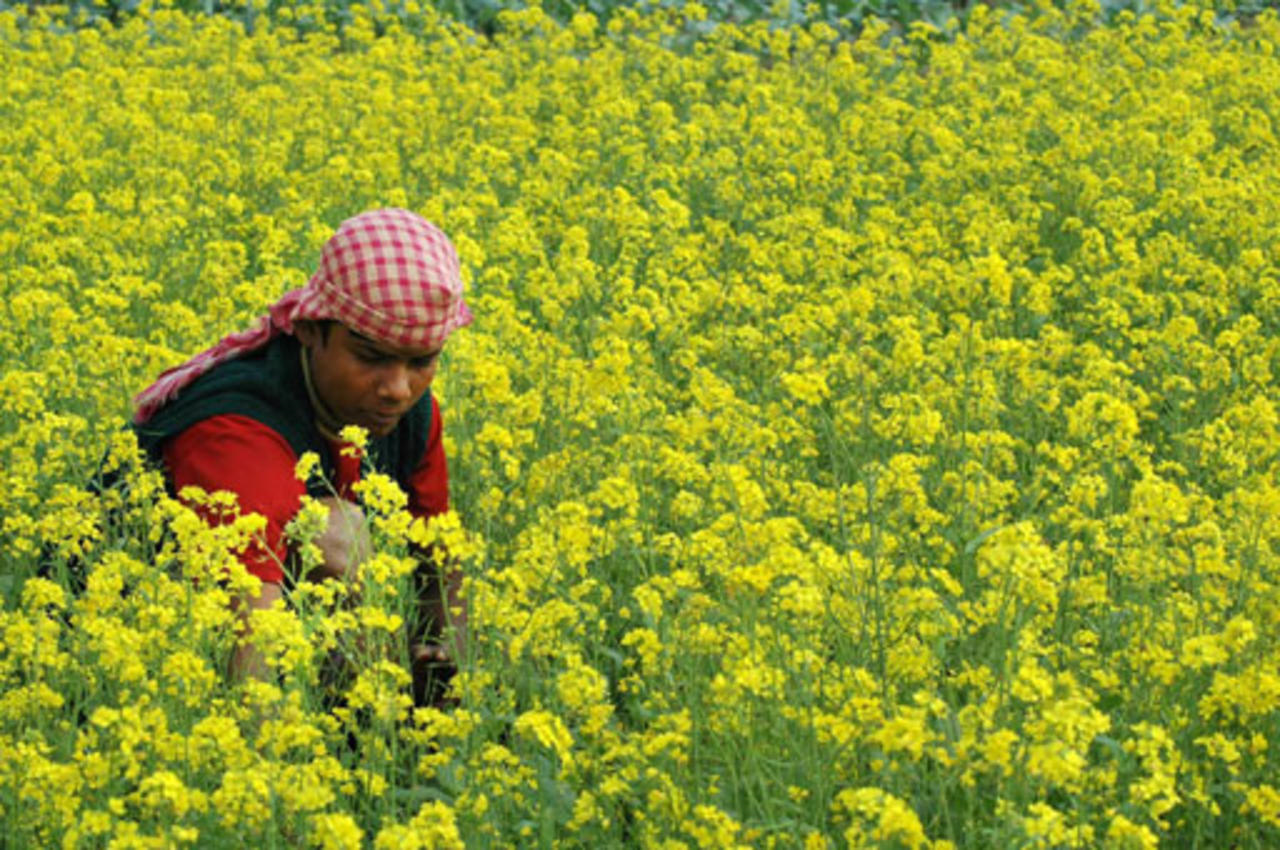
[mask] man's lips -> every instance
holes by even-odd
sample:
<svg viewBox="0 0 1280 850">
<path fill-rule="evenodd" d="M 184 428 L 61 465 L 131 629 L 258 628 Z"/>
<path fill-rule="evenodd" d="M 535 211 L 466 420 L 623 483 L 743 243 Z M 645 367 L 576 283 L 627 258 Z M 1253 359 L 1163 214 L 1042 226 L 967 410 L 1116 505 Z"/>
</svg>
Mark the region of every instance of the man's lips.
<svg viewBox="0 0 1280 850">
<path fill-rule="evenodd" d="M 369 411 L 366 415 L 367 420 L 371 423 L 380 428 L 386 428 L 393 427 L 400 419 L 403 415 L 403 412 L 391 412 L 393 413 L 374 411 Z"/>
</svg>

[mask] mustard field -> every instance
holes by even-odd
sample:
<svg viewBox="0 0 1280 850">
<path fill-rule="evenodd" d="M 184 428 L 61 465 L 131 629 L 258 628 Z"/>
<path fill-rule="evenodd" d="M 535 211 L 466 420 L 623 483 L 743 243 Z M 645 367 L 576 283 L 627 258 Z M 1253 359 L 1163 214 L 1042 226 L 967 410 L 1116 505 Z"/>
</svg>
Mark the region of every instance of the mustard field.
<svg viewBox="0 0 1280 850">
<path fill-rule="evenodd" d="M 559 24 L 537 10 L 507 15 L 492 41 L 413 7 L 380 18 L 358 6 L 345 29 L 304 34 L 287 17 L 255 26 L 145 8 L 119 25 L 68 29 L 40 10 L 0 13 L 0 842 L 14 848 L 498 848 L 502 847 L 1265 848 L 1280 846 L 1280 100 L 1280 18 L 1222 27 L 1209 10 L 1166 5 L 1101 26 L 1097 6 L 1081 3 L 1019 16 L 975 5 L 963 27 L 841 37 L 828 28 L 710 27 L 635 11 Z M 386 478 L 363 486 L 378 553 L 363 567 L 360 593 L 304 585 L 254 627 L 276 675 L 234 683 L 224 673 L 234 636 L 229 597 L 253 584 L 235 559 L 256 519 L 209 529 L 141 464 L 126 430 L 131 398 L 156 374 L 249 322 L 310 275 L 321 245 L 343 218 L 376 206 L 408 206 L 445 228 L 459 247 L 475 322 L 450 340 L 437 382 L 450 461 L 453 511 L 424 527 Z M 466 571 L 472 638 L 452 710 L 413 709 L 400 646 L 412 542 L 442 541 Z M 126 485 L 95 495 L 84 487 L 99 469 L 116 470 Z M 327 675 L 335 651 L 360 660 L 358 675 Z M 305 542 L 316 517 L 305 510 L 294 532 Z"/>
</svg>

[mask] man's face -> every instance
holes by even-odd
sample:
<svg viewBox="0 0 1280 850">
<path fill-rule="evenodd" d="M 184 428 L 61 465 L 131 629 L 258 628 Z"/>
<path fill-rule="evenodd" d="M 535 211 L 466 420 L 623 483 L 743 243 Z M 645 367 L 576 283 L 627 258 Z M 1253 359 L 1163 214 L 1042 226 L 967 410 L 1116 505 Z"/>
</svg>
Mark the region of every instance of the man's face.
<svg viewBox="0 0 1280 850">
<path fill-rule="evenodd" d="M 342 425 L 362 425 L 374 438 L 388 435 L 427 390 L 435 376 L 440 350 L 402 348 L 368 338 L 337 322 L 331 323 L 326 334 L 318 324 L 299 321 L 296 331 L 299 340 L 308 349 L 313 386 L 320 400 Z"/>
</svg>

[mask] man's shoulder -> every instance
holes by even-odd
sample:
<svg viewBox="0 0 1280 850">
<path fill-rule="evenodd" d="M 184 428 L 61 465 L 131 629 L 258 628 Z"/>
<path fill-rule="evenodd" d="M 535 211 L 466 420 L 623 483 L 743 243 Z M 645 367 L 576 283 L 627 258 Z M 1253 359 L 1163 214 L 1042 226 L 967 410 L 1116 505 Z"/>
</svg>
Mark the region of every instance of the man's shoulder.
<svg viewBox="0 0 1280 850">
<path fill-rule="evenodd" d="M 158 445 L 199 423 L 216 417 L 233 416 L 250 419 L 278 433 L 296 449 L 313 442 L 311 413 L 297 358 L 297 343 L 291 337 L 281 336 L 262 349 L 220 364 L 193 382 L 143 424 L 133 426 L 144 444 Z"/>
<path fill-rule="evenodd" d="M 245 458 L 252 458 L 256 467 L 261 470 L 268 466 L 286 463 L 291 470 L 297 456 L 292 447 L 278 430 L 258 420 L 238 414 L 220 414 L 196 422 L 172 437 L 165 445 L 166 454 L 174 452 L 183 455 L 197 454 L 224 457 L 230 454 Z"/>
</svg>

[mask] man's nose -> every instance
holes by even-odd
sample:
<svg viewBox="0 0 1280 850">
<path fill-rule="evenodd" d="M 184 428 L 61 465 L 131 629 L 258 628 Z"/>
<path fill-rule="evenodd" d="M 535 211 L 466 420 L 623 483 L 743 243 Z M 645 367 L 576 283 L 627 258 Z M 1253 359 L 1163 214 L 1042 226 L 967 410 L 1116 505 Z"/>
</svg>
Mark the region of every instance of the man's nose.
<svg viewBox="0 0 1280 850">
<path fill-rule="evenodd" d="M 403 364 L 396 364 L 388 368 L 380 385 L 380 394 L 384 399 L 399 402 L 408 401 L 412 394 L 412 389 L 408 367 Z"/>
</svg>

